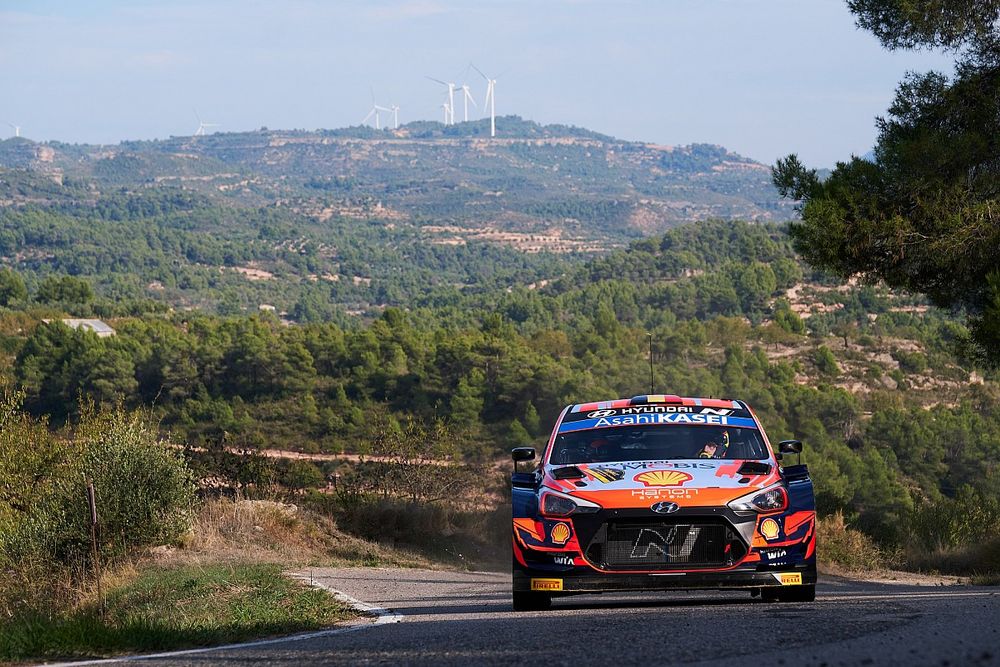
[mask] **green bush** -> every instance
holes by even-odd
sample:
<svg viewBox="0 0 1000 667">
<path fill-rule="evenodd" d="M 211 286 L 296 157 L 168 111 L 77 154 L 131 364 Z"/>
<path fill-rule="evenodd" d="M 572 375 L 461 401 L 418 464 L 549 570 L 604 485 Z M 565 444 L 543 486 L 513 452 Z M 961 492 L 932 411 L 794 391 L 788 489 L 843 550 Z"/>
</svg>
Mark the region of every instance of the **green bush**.
<svg viewBox="0 0 1000 667">
<path fill-rule="evenodd" d="M 823 374 L 829 376 L 836 376 L 839 372 L 839 367 L 835 357 L 829 348 L 825 346 L 820 346 L 815 350 L 814 357 L 814 362 L 818 370 Z"/>
<path fill-rule="evenodd" d="M 895 350 L 890 355 L 899 363 L 900 369 L 908 373 L 919 374 L 927 370 L 928 366 L 927 358 L 923 353 L 917 352 L 909 352 L 902 350 Z"/>
<path fill-rule="evenodd" d="M 973 544 L 981 544 L 1000 537 L 1000 498 L 989 496 L 968 486 L 964 486 L 953 499 L 944 497 L 934 502 L 927 502 L 915 508 L 910 519 L 910 533 L 915 544 L 921 549 L 948 549 Z"/>
<path fill-rule="evenodd" d="M 99 515 L 99 542 L 105 559 L 114 560 L 125 556 L 133 549 L 175 541 L 189 528 L 194 497 L 194 479 L 180 455 L 159 438 L 155 427 L 144 415 L 119 408 L 98 410 L 85 405 L 81 422 L 73 433 L 50 434 L 44 421 L 33 420 L 21 411 L 21 395 L 6 392 L 0 399 L 0 475 L 6 482 L 0 489 L 0 569 L 17 567 L 28 562 L 57 566 L 78 564 L 90 556 L 90 521 L 85 480 L 94 481 Z"/>
</svg>

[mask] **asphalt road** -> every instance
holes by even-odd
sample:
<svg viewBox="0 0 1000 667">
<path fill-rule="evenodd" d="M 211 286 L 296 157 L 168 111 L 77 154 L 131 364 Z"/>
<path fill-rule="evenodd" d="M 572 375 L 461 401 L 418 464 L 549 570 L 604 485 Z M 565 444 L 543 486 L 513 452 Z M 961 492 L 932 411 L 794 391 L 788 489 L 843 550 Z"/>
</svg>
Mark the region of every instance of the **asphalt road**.
<svg viewBox="0 0 1000 667">
<path fill-rule="evenodd" d="M 769 604 L 750 599 L 749 594 L 729 592 L 582 596 L 558 599 L 548 612 L 512 613 L 509 606 L 509 577 L 502 574 L 361 568 L 312 570 L 314 581 L 400 615 L 383 617 L 381 624 L 361 630 L 317 638 L 142 661 L 141 665 L 501 665 L 529 663 L 547 666 L 700 664 L 807 665 L 1000 665 L 1000 589 L 959 586 L 921 586 L 877 584 L 827 578 L 820 582 L 816 602 L 805 604 Z"/>
</svg>

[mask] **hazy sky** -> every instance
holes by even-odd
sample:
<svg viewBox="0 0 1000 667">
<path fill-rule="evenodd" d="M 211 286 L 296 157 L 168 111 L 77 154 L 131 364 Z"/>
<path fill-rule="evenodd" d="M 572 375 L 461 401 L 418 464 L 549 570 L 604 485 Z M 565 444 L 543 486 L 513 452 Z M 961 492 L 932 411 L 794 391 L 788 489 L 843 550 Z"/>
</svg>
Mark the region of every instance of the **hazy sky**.
<svg viewBox="0 0 1000 667">
<path fill-rule="evenodd" d="M 469 83 L 480 101 L 486 83 L 467 65 L 471 61 L 497 80 L 497 115 L 513 113 L 544 123 L 570 123 L 624 138 L 667 144 L 712 142 L 768 163 L 789 152 L 798 152 L 810 165 L 825 166 L 872 147 L 875 117 L 885 112 L 896 84 L 906 70 L 950 69 L 950 61 L 936 54 L 886 53 L 871 35 L 857 30 L 843 0 L 279 0 L 0 0 L 0 137 L 11 134 L 7 121 L 21 125 L 23 135 L 34 139 L 114 143 L 120 140 L 191 134 L 197 126 L 194 108 L 204 120 L 221 123 L 220 131 L 340 127 L 359 123 L 371 106 L 371 86 L 382 105 L 399 104 L 401 121 L 440 118 L 444 91 L 424 76 Z"/>
</svg>

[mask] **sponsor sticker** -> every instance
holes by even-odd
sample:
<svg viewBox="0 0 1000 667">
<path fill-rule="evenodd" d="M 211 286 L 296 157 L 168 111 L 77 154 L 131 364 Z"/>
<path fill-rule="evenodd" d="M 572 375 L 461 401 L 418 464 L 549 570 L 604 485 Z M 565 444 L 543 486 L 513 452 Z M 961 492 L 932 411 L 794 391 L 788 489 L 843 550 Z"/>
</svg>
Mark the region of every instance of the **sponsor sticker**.
<svg viewBox="0 0 1000 667">
<path fill-rule="evenodd" d="M 591 429 L 621 426 L 673 424 L 688 425 L 714 425 L 756 429 L 757 425 L 754 419 L 716 414 L 668 412 L 660 413 L 618 414 L 585 419 L 578 421 L 563 422 L 558 429 L 560 433 Z M 608 410 L 597 410 L 593 414 L 608 412 Z"/>
<path fill-rule="evenodd" d="M 692 479 L 692 475 L 688 473 L 675 470 L 651 470 L 637 474 L 633 478 L 634 481 L 642 482 L 645 487 L 669 487 L 680 486 Z"/>
<path fill-rule="evenodd" d="M 654 499 L 665 498 L 692 498 L 698 495 L 699 489 L 694 488 L 690 489 L 680 488 L 646 488 L 642 489 L 632 489 L 631 496 L 635 498 Z"/>
<path fill-rule="evenodd" d="M 783 586 L 792 585 L 802 585 L 802 573 L 775 573 L 778 580 Z"/>
<path fill-rule="evenodd" d="M 613 467 L 590 467 L 585 470 L 594 480 L 603 483 L 609 483 L 622 480 L 624 477 L 624 469 Z"/>
<path fill-rule="evenodd" d="M 558 523 L 551 529 L 550 536 L 552 542 L 558 545 L 563 545 L 570 539 L 570 527 L 565 523 L 561 522 Z"/>
<path fill-rule="evenodd" d="M 607 471 L 615 471 L 609 474 L 617 475 L 618 471 L 622 471 L 622 477 L 617 477 L 616 481 L 622 479 L 624 471 L 631 470 L 661 469 L 665 468 L 682 469 L 701 469 L 714 470 L 720 467 L 718 463 L 707 462 L 661 461 L 630 461 L 626 462 L 616 463 L 612 465 L 603 465 L 595 467 L 588 467 L 587 472 L 596 470 Z"/>
<path fill-rule="evenodd" d="M 553 555 L 553 562 L 558 565 L 566 566 L 570 566 L 574 564 L 574 559 L 572 556 L 564 555 Z"/>
<path fill-rule="evenodd" d="M 780 528 L 776 520 L 772 518 L 766 518 L 760 525 L 760 532 L 765 539 L 769 541 L 776 539 L 780 532 Z"/>
<path fill-rule="evenodd" d="M 531 591 L 563 591 L 563 579 L 551 579 L 531 578 Z"/>
</svg>

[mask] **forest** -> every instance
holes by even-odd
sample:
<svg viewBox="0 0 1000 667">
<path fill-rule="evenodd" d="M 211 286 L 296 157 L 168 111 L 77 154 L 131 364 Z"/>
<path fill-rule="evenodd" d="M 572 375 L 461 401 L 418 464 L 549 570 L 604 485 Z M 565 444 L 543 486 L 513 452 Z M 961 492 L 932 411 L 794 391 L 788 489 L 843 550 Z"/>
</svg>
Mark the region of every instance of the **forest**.
<svg viewBox="0 0 1000 667">
<path fill-rule="evenodd" d="M 515 286 L 499 289 L 428 289 L 407 308 L 386 305 L 369 316 L 284 320 L 270 312 L 219 314 L 159 307 L 123 314 L 111 307 L 115 294 L 71 276 L 26 280 L 9 268 L 0 273 L 0 336 L 6 381 L 23 393 L 25 409 L 57 426 L 77 421 L 88 403 L 152 410 L 163 429 L 188 446 L 203 475 L 229 475 L 235 484 L 276 483 L 291 489 L 324 489 L 340 464 L 335 461 L 258 462 L 247 469 L 225 452 L 289 449 L 307 453 L 365 453 L 378 429 L 405 430 L 408 424 L 442 425 L 458 435 L 445 455 L 467 464 L 488 465 L 512 446 L 542 443 L 563 404 L 646 393 L 649 334 L 653 342 L 654 390 L 687 395 L 739 397 L 754 406 L 773 440 L 795 436 L 808 444 L 805 456 L 817 481 L 819 509 L 825 514 L 838 512 L 885 544 L 902 543 L 920 509 L 961 497 L 996 503 L 1000 486 L 1000 397 L 995 374 L 964 355 L 968 332 L 953 315 L 876 285 L 842 285 L 799 264 L 785 227 L 718 221 L 684 226 L 592 260 L 560 265 L 563 274 L 542 287 Z M 58 316 L 106 313 L 116 335 L 105 338 L 61 324 Z"/>
</svg>

